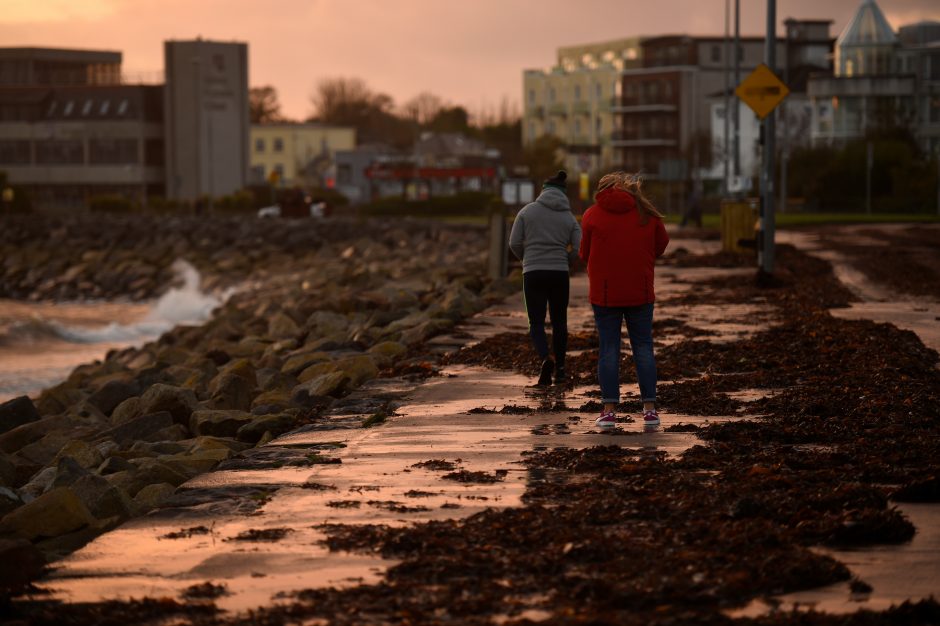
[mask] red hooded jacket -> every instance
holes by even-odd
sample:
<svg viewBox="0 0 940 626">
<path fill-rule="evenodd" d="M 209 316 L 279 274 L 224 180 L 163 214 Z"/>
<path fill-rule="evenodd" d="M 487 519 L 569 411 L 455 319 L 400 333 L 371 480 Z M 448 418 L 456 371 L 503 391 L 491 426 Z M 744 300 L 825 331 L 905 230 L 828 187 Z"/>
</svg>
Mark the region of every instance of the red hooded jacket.
<svg viewBox="0 0 940 626">
<path fill-rule="evenodd" d="M 643 225 L 633 194 L 623 190 L 608 188 L 597 195 L 595 204 L 586 211 L 582 219 L 583 234 L 578 255 L 587 265 L 589 280 L 589 299 L 592 304 L 613 307 L 635 306 L 654 302 L 654 263 L 667 247 L 669 238 L 661 219 L 651 216 Z"/>
</svg>

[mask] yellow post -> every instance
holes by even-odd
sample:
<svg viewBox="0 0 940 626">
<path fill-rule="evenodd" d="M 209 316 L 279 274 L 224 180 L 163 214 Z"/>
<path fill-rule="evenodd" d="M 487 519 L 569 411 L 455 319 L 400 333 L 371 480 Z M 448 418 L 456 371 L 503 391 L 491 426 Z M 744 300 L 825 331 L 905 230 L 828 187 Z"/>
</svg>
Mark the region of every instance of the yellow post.
<svg viewBox="0 0 940 626">
<path fill-rule="evenodd" d="M 754 240 L 757 214 L 753 201 L 722 201 L 720 212 L 720 218 L 722 250 L 732 252 L 744 252 L 746 248 L 740 245 L 741 240 Z"/>
</svg>

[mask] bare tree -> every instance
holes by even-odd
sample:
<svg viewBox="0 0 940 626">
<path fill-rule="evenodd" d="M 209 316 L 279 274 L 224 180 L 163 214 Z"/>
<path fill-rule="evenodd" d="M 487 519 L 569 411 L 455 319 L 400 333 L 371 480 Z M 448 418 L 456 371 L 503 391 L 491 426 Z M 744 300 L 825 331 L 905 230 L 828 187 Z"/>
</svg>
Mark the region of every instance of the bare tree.
<svg viewBox="0 0 940 626">
<path fill-rule="evenodd" d="M 422 125 L 426 125 L 436 118 L 439 113 L 444 109 L 444 104 L 441 98 L 429 92 L 422 92 L 405 103 L 402 108 L 402 112 L 405 117 L 418 124 Z"/>
<path fill-rule="evenodd" d="M 311 98 L 315 118 L 325 122 L 343 124 L 353 124 L 371 112 L 390 113 L 394 103 L 388 95 L 374 93 L 360 78 L 347 78 L 339 77 L 321 80 Z"/>
<path fill-rule="evenodd" d="M 273 86 L 267 85 L 266 86 L 254 87 L 249 90 L 249 111 L 251 124 L 259 124 L 281 121 L 284 119 L 281 113 L 276 89 Z"/>
</svg>

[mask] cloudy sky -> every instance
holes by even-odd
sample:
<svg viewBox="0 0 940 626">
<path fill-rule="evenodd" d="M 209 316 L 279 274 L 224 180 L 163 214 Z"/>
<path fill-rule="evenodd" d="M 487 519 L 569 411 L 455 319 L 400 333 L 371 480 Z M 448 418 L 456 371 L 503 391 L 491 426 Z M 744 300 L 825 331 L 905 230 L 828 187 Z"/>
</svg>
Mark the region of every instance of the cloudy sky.
<svg viewBox="0 0 940 626">
<path fill-rule="evenodd" d="M 473 111 L 495 107 L 505 96 L 517 104 L 521 99 L 521 73 L 524 68 L 548 67 L 553 61 L 556 47 L 622 37 L 676 33 L 719 36 L 724 30 L 724 0 L 399 0 L 280 0 L 271 3 L 254 0 L 0 0 L 0 46 L 39 46 L 117 50 L 123 52 L 125 72 L 154 74 L 162 69 L 162 40 L 197 38 L 249 42 L 250 81 L 253 86 L 269 84 L 278 89 L 285 113 L 298 119 L 311 113 L 309 97 L 319 79 L 340 76 L 363 78 L 372 88 L 389 94 L 399 103 L 423 91 L 430 91 L 455 104 L 461 104 Z M 778 24 L 788 17 L 833 19 L 833 36 L 837 36 L 863 0 L 777 0 Z M 940 3 L 936 0 L 878 0 L 893 27 L 923 19 L 940 20 Z M 760 35 L 764 30 L 766 1 L 740 0 L 742 34 Z"/>
</svg>

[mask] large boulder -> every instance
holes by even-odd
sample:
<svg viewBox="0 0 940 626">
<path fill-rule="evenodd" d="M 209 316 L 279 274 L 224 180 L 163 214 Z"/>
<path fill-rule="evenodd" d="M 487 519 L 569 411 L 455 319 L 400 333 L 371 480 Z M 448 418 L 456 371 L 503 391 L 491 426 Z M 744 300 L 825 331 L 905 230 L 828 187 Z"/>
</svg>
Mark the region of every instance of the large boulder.
<svg viewBox="0 0 940 626">
<path fill-rule="evenodd" d="M 318 398 L 341 395 L 349 383 L 349 377 L 341 370 L 321 375 L 300 384 L 293 388 L 291 393 L 293 402 L 303 406 L 310 406 L 318 403 Z"/>
<path fill-rule="evenodd" d="M 121 424 L 141 415 L 140 411 L 141 403 L 140 397 L 130 397 L 123 401 L 114 408 L 110 416 L 112 424 L 117 425 Z"/>
<path fill-rule="evenodd" d="M 17 473 L 16 470 L 16 464 L 4 454 L 0 452 L 0 487 L 11 487 L 15 486 Z"/>
<path fill-rule="evenodd" d="M 255 418 L 253 414 L 239 410 L 198 410 L 193 413 L 190 419 L 190 431 L 195 435 L 199 436 L 234 437 L 240 428 Z"/>
<path fill-rule="evenodd" d="M 238 440 L 252 444 L 256 443 L 269 431 L 274 437 L 287 431 L 293 426 L 295 419 L 293 415 L 284 413 L 284 414 L 265 415 L 257 417 L 249 423 L 243 425 L 237 432 L 236 436 Z"/>
<path fill-rule="evenodd" d="M 169 412 L 175 423 L 187 424 L 193 411 L 198 408 L 198 402 L 192 390 L 159 383 L 152 385 L 140 398 L 140 412 L 145 415 L 164 411 Z"/>
<path fill-rule="evenodd" d="M 117 517 L 124 519 L 131 517 L 136 511 L 136 507 L 126 493 L 114 486 L 106 478 L 88 473 L 74 482 L 70 488 L 81 500 L 94 517 L 101 520 Z"/>
<path fill-rule="evenodd" d="M 51 485 L 51 488 L 71 486 L 82 477 L 90 475 L 90 472 L 79 464 L 75 459 L 66 456 L 60 459 L 56 466 L 56 473 Z"/>
<path fill-rule="evenodd" d="M 145 486 L 138 492 L 134 498 L 135 504 L 142 510 L 147 511 L 160 506 L 174 494 L 176 490 L 176 486 L 168 483 L 159 483 Z"/>
<path fill-rule="evenodd" d="M 408 349 L 404 344 L 393 341 L 384 341 L 372 346 L 368 351 L 376 361 L 377 365 L 381 367 L 387 367 L 406 354 Z"/>
<path fill-rule="evenodd" d="M 53 431 L 66 429 L 79 424 L 75 418 L 63 415 L 57 415 L 40 419 L 40 420 L 24 424 L 0 435 L 0 451 L 10 453 L 19 451 L 29 444 L 42 438 Z"/>
<path fill-rule="evenodd" d="M 0 540 L 0 589 L 5 590 L 15 589 L 25 585 L 39 577 L 45 568 L 45 560 L 40 551 L 27 540 L 21 539 L 4 538 Z"/>
<path fill-rule="evenodd" d="M 182 453 L 159 457 L 160 461 L 179 472 L 191 477 L 207 472 L 214 468 L 218 463 L 231 457 L 232 453 L 230 449 L 218 448 L 220 449 L 206 450 L 189 453 Z"/>
<path fill-rule="evenodd" d="M 64 457 L 72 457 L 82 468 L 90 468 L 99 466 L 103 460 L 103 455 L 99 449 L 82 440 L 73 440 L 64 445 L 58 452 L 54 461 L 57 461 Z"/>
<path fill-rule="evenodd" d="M 24 424 L 37 421 L 41 418 L 39 413 L 28 396 L 20 396 L 0 404 L 0 433 L 4 433 Z"/>
<path fill-rule="evenodd" d="M 268 327 L 268 336 L 278 340 L 285 339 L 291 339 L 296 337 L 300 334 L 301 330 L 294 320 L 283 312 L 278 312 L 269 320 Z"/>
<path fill-rule="evenodd" d="M 310 366 L 319 363 L 330 360 L 330 354 L 324 351 L 304 351 L 290 356 L 289 356 L 281 368 L 281 372 L 291 376 L 295 376 Z"/>
<path fill-rule="evenodd" d="M 146 414 L 101 432 L 98 436 L 103 439 L 112 439 L 122 445 L 145 438 L 174 424 L 174 416 L 166 410 L 153 413 Z"/>
<path fill-rule="evenodd" d="M 98 408 L 104 415 L 111 416 L 116 407 L 128 399 L 132 397 L 138 396 L 141 390 L 139 384 L 134 380 L 129 378 L 109 380 L 87 398 L 87 402 Z"/>
<path fill-rule="evenodd" d="M 69 487 L 61 487 L 52 490 L 4 516 L 0 522 L 0 534 L 14 534 L 28 540 L 51 537 L 57 537 L 94 523 L 94 518 L 79 497 Z"/>
<path fill-rule="evenodd" d="M 211 407 L 215 409 L 228 409 L 249 410 L 254 396 L 257 383 L 255 368 L 248 359 L 241 358 L 226 364 L 209 384 L 208 389 Z"/>
</svg>

